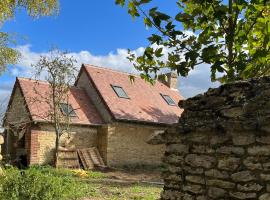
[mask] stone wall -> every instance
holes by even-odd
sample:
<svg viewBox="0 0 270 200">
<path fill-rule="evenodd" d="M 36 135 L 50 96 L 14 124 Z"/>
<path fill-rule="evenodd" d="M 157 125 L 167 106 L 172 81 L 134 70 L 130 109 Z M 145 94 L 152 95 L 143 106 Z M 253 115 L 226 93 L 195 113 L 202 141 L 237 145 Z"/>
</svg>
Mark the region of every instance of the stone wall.
<svg viewBox="0 0 270 200">
<path fill-rule="evenodd" d="M 122 123 L 113 123 L 109 128 L 107 138 L 107 154 L 106 159 L 108 166 L 114 166 L 118 167 L 130 165 L 161 165 L 161 158 L 165 149 L 165 145 L 159 145 L 155 146 L 147 144 L 149 137 L 157 131 L 164 131 L 165 127 L 161 127 L 142 125 Z"/>
<path fill-rule="evenodd" d="M 54 157 L 55 137 L 56 139 L 55 133 L 51 125 L 41 125 L 37 128 L 33 128 L 29 134 L 32 136 L 27 136 L 26 139 L 27 154 L 29 155 L 29 164 L 39 164 L 43 165 L 52 163 Z M 71 139 L 71 143 L 70 144 L 79 149 L 84 148 L 97 147 L 97 128 L 92 128 L 88 126 L 71 126 L 71 131 L 70 135 Z M 68 135 L 65 134 L 61 136 L 60 143 L 64 143 L 64 142 Z"/>
<path fill-rule="evenodd" d="M 152 138 L 149 142 L 153 144 L 166 144 L 166 150 L 163 160 L 167 167 L 163 174 L 165 186 L 160 199 L 165 200 L 182 200 L 241 199 L 249 199 L 270 200 L 270 78 L 265 77 L 258 79 L 253 79 L 232 84 L 227 84 L 215 89 L 209 89 L 206 93 L 180 102 L 179 105 L 185 110 L 180 119 L 179 124 L 169 129 L 163 134 L 159 134 Z"/>
</svg>

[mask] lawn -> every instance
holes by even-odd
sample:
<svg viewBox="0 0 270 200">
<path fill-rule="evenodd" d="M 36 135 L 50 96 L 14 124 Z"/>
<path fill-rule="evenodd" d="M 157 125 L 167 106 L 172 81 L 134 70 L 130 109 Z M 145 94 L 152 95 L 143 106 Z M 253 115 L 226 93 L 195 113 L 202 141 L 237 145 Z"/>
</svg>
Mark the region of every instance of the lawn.
<svg viewBox="0 0 270 200">
<path fill-rule="evenodd" d="M 149 181 L 156 181 L 156 174 L 152 172 L 146 173 L 148 172 L 133 172 L 119 171 L 103 172 L 76 170 L 60 169 L 56 169 L 49 167 L 32 167 L 23 171 L 13 168 L 4 169 L 4 174 L 0 179 L 0 199 L 13 200 L 23 200 L 27 199 L 32 200 L 152 200 L 159 199 L 159 196 L 162 189 L 162 185 L 156 184 Z"/>
</svg>

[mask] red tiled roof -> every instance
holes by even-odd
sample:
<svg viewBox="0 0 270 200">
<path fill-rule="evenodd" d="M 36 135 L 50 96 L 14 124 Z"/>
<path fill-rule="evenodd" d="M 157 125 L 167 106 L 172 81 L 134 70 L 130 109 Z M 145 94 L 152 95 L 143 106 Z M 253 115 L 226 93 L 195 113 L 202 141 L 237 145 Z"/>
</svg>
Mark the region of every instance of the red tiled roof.
<svg viewBox="0 0 270 200">
<path fill-rule="evenodd" d="M 44 97 L 49 95 L 49 84 L 45 82 L 22 78 L 17 78 L 17 81 L 21 89 L 31 116 L 34 121 L 48 121 L 48 112 L 50 109 L 48 102 Z M 102 124 L 103 122 L 99 114 L 88 96 L 84 90 L 76 87 L 71 87 L 69 93 L 69 102 L 75 111 L 77 116 L 71 118 L 71 122 L 74 124 L 93 125 Z"/>
<path fill-rule="evenodd" d="M 156 123 L 167 124 L 177 123 L 180 116 L 183 110 L 177 106 L 172 106 L 168 105 L 162 97 L 161 94 L 168 95 L 178 104 L 179 100 L 183 98 L 180 95 L 178 90 L 172 89 L 168 87 L 162 83 L 158 82 L 153 86 L 143 80 L 139 76 L 135 76 L 135 82 L 131 84 L 129 77 L 130 74 L 109 69 L 105 68 L 97 67 L 90 65 L 83 65 L 83 67 L 86 71 L 90 79 L 95 86 L 103 100 L 110 112 L 116 120 L 127 120 Z M 121 86 L 125 91 L 130 99 L 120 98 L 118 97 L 112 88 L 111 85 Z"/>
</svg>

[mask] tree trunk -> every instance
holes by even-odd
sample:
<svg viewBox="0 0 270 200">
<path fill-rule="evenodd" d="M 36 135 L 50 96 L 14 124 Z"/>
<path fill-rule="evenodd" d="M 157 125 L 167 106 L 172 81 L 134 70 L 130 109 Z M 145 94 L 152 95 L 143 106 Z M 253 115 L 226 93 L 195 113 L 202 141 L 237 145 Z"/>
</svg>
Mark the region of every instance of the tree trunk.
<svg viewBox="0 0 270 200">
<path fill-rule="evenodd" d="M 59 143 L 60 139 L 59 134 L 57 129 L 56 133 L 55 148 L 54 163 L 55 167 L 57 167 L 58 154 L 59 150 Z"/>
</svg>

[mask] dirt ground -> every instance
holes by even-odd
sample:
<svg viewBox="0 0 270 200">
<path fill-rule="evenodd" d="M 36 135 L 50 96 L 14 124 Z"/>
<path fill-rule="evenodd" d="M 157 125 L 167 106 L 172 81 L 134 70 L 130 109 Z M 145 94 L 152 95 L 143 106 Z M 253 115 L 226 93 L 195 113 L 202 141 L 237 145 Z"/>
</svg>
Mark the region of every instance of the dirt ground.
<svg viewBox="0 0 270 200">
<path fill-rule="evenodd" d="M 92 188 L 93 193 L 87 198 L 82 200 L 154 200 L 159 199 L 161 190 L 163 186 L 161 178 L 161 170 L 148 170 L 150 169 L 144 170 L 142 169 L 136 170 L 111 169 L 101 173 L 106 176 L 103 178 L 95 179 L 88 180 L 89 184 Z"/>
<path fill-rule="evenodd" d="M 149 171 L 150 170 L 145 170 L 139 169 L 141 170 L 132 170 L 134 171 L 126 170 L 113 170 L 105 173 L 108 177 L 108 178 L 120 180 L 129 181 L 139 182 L 143 181 L 152 182 L 162 182 L 161 176 L 161 172 L 159 170 L 155 170 Z"/>
</svg>

